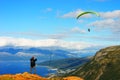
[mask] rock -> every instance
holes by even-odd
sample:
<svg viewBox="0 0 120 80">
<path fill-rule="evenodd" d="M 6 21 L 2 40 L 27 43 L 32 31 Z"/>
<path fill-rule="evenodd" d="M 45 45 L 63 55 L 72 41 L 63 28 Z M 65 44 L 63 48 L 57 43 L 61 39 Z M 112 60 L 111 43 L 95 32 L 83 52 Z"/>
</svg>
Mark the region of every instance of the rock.
<svg viewBox="0 0 120 80">
<path fill-rule="evenodd" d="M 63 80 L 82 80 L 84 79 L 74 76 L 71 76 L 63 78 Z"/>
<path fill-rule="evenodd" d="M 0 75 L 0 80 L 84 80 L 80 78 L 79 77 L 71 76 L 63 78 L 64 77 L 58 77 L 48 78 L 44 78 L 36 74 L 31 74 L 27 72 L 22 73 L 24 74 L 18 74 L 12 75 L 14 74 L 8 74 Z"/>
<path fill-rule="evenodd" d="M 41 77 L 36 74 L 31 74 L 27 72 L 22 73 L 24 74 L 16 74 L 14 75 L 10 74 L 0 75 L 0 80 L 49 80 L 46 78 Z"/>
</svg>

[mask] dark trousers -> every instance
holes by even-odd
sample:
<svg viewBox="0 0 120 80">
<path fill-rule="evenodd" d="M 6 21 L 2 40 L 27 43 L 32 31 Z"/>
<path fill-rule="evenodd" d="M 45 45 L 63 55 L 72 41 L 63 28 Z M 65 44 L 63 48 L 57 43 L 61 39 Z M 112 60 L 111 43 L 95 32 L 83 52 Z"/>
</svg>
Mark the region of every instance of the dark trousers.
<svg viewBox="0 0 120 80">
<path fill-rule="evenodd" d="M 36 67 L 34 66 L 35 67 L 30 67 L 30 72 L 32 75 L 32 71 L 35 75 L 36 73 Z"/>
</svg>

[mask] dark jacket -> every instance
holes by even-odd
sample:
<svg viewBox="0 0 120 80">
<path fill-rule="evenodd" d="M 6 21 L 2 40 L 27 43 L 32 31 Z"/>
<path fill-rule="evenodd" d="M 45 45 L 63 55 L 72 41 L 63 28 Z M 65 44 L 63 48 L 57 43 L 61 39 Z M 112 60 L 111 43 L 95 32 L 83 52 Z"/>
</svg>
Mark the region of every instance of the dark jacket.
<svg viewBox="0 0 120 80">
<path fill-rule="evenodd" d="M 36 59 L 32 58 L 30 60 L 32 69 L 34 67 L 35 67 L 36 64 L 34 63 L 38 60 Z"/>
</svg>

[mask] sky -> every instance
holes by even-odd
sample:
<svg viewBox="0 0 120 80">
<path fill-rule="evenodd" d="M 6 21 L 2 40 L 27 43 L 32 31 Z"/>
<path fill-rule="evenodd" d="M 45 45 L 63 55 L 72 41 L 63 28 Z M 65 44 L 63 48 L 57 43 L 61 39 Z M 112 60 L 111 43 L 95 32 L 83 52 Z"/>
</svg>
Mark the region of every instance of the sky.
<svg viewBox="0 0 120 80">
<path fill-rule="evenodd" d="M 12 44 L 12 45 L 19 46 L 33 46 L 37 47 L 42 46 L 58 46 L 70 48 L 82 49 L 86 47 L 97 46 L 102 46 L 119 45 L 120 43 L 120 5 L 119 7 L 120 0 L 0 0 L 0 46 L 4 46 Z M 87 14 L 83 16 L 78 19 L 76 19 L 77 15 L 86 11 L 92 11 L 96 12 L 100 15 L 99 17 L 95 15 L 91 14 Z M 91 32 L 87 32 L 88 28 L 90 28 Z"/>
</svg>

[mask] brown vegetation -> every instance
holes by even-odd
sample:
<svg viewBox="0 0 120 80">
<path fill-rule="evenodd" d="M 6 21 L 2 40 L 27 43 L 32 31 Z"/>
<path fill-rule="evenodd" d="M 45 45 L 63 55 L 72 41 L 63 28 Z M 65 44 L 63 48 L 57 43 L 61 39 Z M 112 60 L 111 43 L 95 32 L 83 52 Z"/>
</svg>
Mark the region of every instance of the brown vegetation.
<svg viewBox="0 0 120 80">
<path fill-rule="evenodd" d="M 13 75 L 9 74 L 2 75 L 0 76 L 0 80 L 47 80 L 47 79 L 39 76 L 35 74 L 30 74 L 26 72 L 22 74 L 17 74 Z"/>
<path fill-rule="evenodd" d="M 39 76 L 36 74 L 31 74 L 27 72 L 22 73 L 24 74 L 14 74 L 16 75 L 8 74 L 0 75 L 0 80 L 84 80 L 78 77 L 72 76 L 71 76 L 63 78 L 61 77 L 45 78 L 44 78 L 40 76 Z"/>
</svg>

